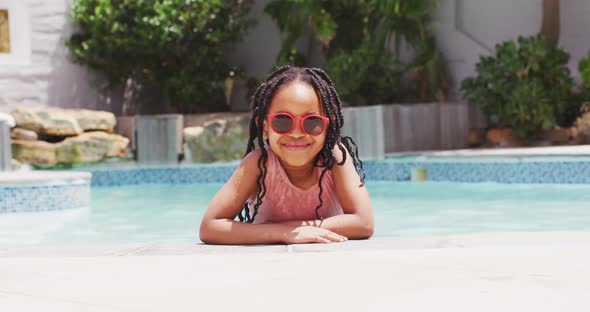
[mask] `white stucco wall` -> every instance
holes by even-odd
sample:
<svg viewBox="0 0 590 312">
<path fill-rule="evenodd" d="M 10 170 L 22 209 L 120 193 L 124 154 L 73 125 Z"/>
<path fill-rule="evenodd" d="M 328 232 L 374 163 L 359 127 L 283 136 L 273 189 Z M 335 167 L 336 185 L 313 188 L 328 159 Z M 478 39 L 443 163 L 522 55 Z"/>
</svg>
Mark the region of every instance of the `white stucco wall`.
<svg viewBox="0 0 590 312">
<path fill-rule="evenodd" d="M 228 52 L 228 60 L 231 64 L 240 66 L 245 69 L 248 74 L 261 78 L 265 76 L 275 63 L 278 51 L 280 50 L 281 40 L 281 35 L 273 20 L 263 11 L 264 7 L 270 0 L 260 0 L 256 1 L 250 12 L 250 16 L 257 21 L 256 25 L 249 29 L 241 41 L 231 48 Z"/>
<path fill-rule="evenodd" d="M 520 35 L 526 36 L 537 34 L 541 28 L 542 10 L 542 0 L 440 0 L 440 7 L 435 18 L 437 26 L 435 30 L 437 41 L 447 60 L 453 84 L 454 98 L 459 98 L 457 91 L 462 79 L 475 74 L 475 65 L 479 60 L 480 55 L 493 53 L 495 44 L 506 40 L 515 39 Z M 571 55 L 569 66 L 574 77 L 579 78 L 577 67 L 579 61 L 590 49 L 590 14 L 590 0 L 562 0 L 560 10 L 561 28 L 559 45 Z"/>
<path fill-rule="evenodd" d="M 272 18 L 264 12 L 264 8 L 271 0 L 257 0 L 252 8 L 249 15 L 256 20 L 256 25 L 249 29 L 240 42 L 237 43 L 228 50 L 227 60 L 230 64 L 240 66 L 246 71 L 247 75 L 262 79 L 268 75 L 272 70 L 280 51 L 282 39 L 281 33 Z M 312 38 L 310 34 L 297 41 L 296 45 L 298 50 L 306 52 L 309 55 L 307 60 L 311 66 L 320 66 L 321 62 L 319 54 L 319 48 Z M 244 111 L 248 110 L 247 91 L 244 81 L 239 81 L 235 84 L 231 102 L 232 110 L 237 111 Z"/>
<path fill-rule="evenodd" d="M 71 3 L 75 0 L 13 0 L 23 1 L 29 6 L 31 29 L 31 56 L 29 65 L 0 65 L 0 111 L 8 111 L 11 107 L 19 105 L 34 106 L 80 107 L 110 110 L 118 114 L 121 110 L 120 97 L 104 95 L 100 90 L 106 83 L 86 68 L 71 63 L 64 43 L 71 33 L 69 14 Z M 520 34 L 529 35 L 537 33 L 541 22 L 541 0 L 440 0 L 440 8 L 436 15 L 437 26 L 436 33 L 438 42 L 447 59 L 455 92 L 463 78 L 474 74 L 474 65 L 482 54 L 490 53 L 497 42 L 515 38 Z M 280 46 L 280 35 L 274 23 L 262 10 L 268 0 L 258 0 L 251 14 L 258 19 L 258 24 L 237 44 L 231 50 L 227 60 L 234 64 L 244 66 L 248 74 L 260 78 L 266 75 L 273 65 Z M 562 0 L 561 5 L 561 28 L 560 45 L 572 55 L 570 66 L 574 76 L 578 76 L 577 63 L 590 49 L 590 0 Z M 245 109 L 240 103 L 244 95 L 243 87 L 237 86 L 238 91 L 233 100 L 234 109 Z M 298 43 L 301 49 L 318 50 L 306 38 Z M 320 64 L 315 53 L 313 65 Z M 454 97 L 459 97 L 456 91 Z"/>
<path fill-rule="evenodd" d="M 113 109 L 107 100 L 100 96 L 98 90 L 105 83 L 86 68 L 71 63 L 68 57 L 68 52 L 64 42 L 71 32 L 71 27 L 69 19 L 70 4 L 73 0 L 16 0 L 27 3 L 30 16 L 31 30 L 31 54 L 30 63 L 25 65 L 0 65 L 0 111 L 7 111 L 16 106 L 32 106 L 79 107 L 109 109 Z"/>
</svg>

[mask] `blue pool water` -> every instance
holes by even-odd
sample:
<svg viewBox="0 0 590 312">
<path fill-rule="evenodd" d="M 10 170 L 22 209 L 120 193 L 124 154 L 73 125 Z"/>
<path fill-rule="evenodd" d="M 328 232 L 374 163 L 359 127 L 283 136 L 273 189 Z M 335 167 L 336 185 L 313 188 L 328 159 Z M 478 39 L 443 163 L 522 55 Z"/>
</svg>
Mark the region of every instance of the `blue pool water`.
<svg viewBox="0 0 590 312">
<path fill-rule="evenodd" d="M 505 184 L 487 183 L 469 184 L 442 182 L 431 182 L 421 183 L 368 181 L 368 186 L 375 213 L 376 236 L 415 236 L 442 235 L 487 232 L 528 231 L 590 231 L 590 184 L 571 185 L 557 184 Z M 164 242 L 197 242 L 200 219 L 212 196 L 222 184 L 216 183 L 164 185 L 142 185 L 92 188 L 91 208 L 36 213 L 0 214 L 0 244 L 78 244 L 101 243 Z"/>
</svg>

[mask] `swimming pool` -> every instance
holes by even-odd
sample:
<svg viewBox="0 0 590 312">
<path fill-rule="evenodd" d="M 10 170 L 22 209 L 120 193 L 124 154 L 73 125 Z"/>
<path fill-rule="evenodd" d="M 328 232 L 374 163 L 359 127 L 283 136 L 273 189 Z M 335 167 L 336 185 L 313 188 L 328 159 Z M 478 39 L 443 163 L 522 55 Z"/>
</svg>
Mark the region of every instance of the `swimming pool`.
<svg viewBox="0 0 590 312">
<path fill-rule="evenodd" d="M 369 181 L 367 184 L 375 212 L 376 237 L 423 236 L 489 232 L 536 231 L 590 231 L 590 184 L 521 184 L 428 182 L 422 183 L 383 181 Z M 198 225 L 209 200 L 221 185 L 220 183 L 200 183 L 196 184 L 161 184 L 94 187 L 91 192 L 91 206 L 87 208 L 32 213 L 0 214 L 0 244 L 87 244 L 153 242 L 198 242 Z"/>
</svg>

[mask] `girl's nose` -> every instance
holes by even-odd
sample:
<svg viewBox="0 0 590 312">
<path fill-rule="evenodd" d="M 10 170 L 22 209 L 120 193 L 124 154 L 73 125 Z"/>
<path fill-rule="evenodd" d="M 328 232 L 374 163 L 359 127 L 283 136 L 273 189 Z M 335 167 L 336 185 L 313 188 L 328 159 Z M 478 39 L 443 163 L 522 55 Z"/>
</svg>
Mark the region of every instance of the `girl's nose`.
<svg viewBox="0 0 590 312">
<path fill-rule="evenodd" d="M 305 136 L 307 134 L 303 131 L 302 126 L 302 121 L 297 119 L 295 127 L 291 133 L 289 134 L 293 137 L 298 138 Z"/>
</svg>

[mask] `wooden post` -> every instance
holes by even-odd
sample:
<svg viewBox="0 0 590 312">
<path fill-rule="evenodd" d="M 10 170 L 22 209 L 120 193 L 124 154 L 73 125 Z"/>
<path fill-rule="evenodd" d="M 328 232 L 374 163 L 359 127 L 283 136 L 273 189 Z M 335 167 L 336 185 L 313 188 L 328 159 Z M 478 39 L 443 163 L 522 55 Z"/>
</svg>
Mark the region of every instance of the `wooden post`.
<svg viewBox="0 0 590 312">
<path fill-rule="evenodd" d="M 542 7 L 542 21 L 541 32 L 547 39 L 549 46 L 556 46 L 559 40 L 560 30 L 560 0 L 543 0 Z"/>
</svg>

